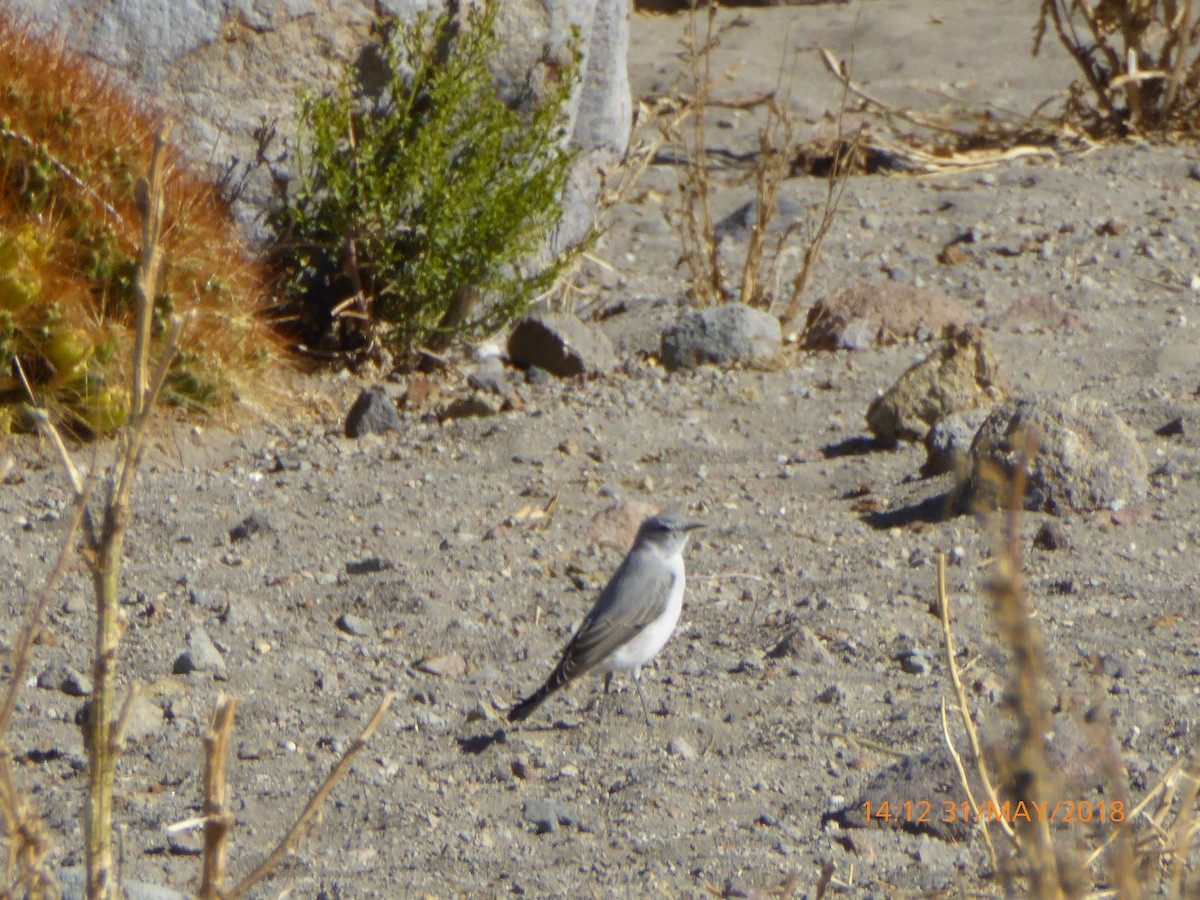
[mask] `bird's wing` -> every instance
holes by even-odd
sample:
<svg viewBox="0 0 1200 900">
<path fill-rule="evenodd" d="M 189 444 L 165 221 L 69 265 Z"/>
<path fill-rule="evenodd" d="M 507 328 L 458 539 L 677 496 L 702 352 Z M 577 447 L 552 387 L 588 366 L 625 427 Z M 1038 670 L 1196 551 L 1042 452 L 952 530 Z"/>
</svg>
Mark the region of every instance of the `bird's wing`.
<svg viewBox="0 0 1200 900">
<path fill-rule="evenodd" d="M 668 568 L 658 564 L 640 565 L 631 557 L 626 559 L 605 588 L 574 638 L 565 650 L 557 672 L 566 680 L 582 675 L 602 661 L 663 614 L 666 608 L 676 575 Z"/>
</svg>

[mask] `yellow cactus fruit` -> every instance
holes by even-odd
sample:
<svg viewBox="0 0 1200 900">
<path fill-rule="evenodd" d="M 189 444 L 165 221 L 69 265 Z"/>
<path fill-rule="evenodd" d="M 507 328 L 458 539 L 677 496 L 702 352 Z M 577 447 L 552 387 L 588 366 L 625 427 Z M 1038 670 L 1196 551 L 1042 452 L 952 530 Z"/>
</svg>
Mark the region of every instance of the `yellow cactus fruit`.
<svg viewBox="0 0 1200 900">
<path fill-rule="evenodd" d="M 129 414 L 129 407 L 127 395 L 121 388 L 103 387 L 84 395 L 78 414 L 91 431 L 96 434 L 103 434 L 113 430 L 123 424 Z"/>
<path fill-rule="evenodd" d="M 80 328 L 65 327 L 54 331 L 43 347 L 45 355 L 56 371 L 60 382 L 68 383 L 77 380 L 85 374 L 88 362 L 92 357 L 94 346 L 87 331 Z"/>
<path fill-rule="evenodd" d="M 5 235 L 0 241 L 0 270 L 7 272 L 15 269 L 21 261 L 19 247 L 14 235 Z"/>
<path fill-rule="evenodd" d="M 15 313 L 19 313 L 27 309 L 40 294 L 42 285 L 40 281 L 34 277 L 17 275 L 11 272 L 3 271 L 0 275 L 0 309 Z"/>
<path fill-rule="evenodd" d="M 5 234 L 0 239 L 0 270 L 11 271 L 23 263 L 42 263 L 46 256 L 46 247 L 37 229 L 32 226 L 26 226 L 17 231 Z"/>
</svg>

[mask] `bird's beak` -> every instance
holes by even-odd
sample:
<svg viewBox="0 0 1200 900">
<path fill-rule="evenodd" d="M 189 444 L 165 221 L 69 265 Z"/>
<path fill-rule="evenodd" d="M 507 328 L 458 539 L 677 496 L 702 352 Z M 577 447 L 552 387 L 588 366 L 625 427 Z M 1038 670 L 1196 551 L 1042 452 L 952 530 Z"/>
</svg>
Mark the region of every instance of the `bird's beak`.
<svg viewBox="0 0 1200 900">
<path fill-rule="evenodd" d="M 687 522 L 681 526 L 681 530 L 686 531 L 691 531 L 707 527 L 705 522 Z"/>
</svg>

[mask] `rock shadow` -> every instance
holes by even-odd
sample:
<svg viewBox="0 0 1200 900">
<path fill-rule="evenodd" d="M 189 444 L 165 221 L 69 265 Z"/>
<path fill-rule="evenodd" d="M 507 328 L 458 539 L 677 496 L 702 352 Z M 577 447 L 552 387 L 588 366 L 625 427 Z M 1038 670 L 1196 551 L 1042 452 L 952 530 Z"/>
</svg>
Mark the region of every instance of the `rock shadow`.
<svg viewBox="0 0 1200 900">
<path fill-rule="evenodd" d="M 456 738 L 460 750 L 466 755 L 480 755 L 488 750 L 492 745 L 506 743 L 507 735 L 505 729 L 500 728 L 489 734 L 474 735 Z"/>
<path fill-rule="evenodd" d="M 862 456 L 879 451 L 896 449 L 897 444 L 879 441 L 872 436 L 864 435 L 857 435 L 840 441 L 822 446 L 820 450 L 823 456 L 828 459 L 832 459 L 851 456 Z"/>
<path fill-rule="evenodd" d="M 885 530 L 895 527 L 905 527 L 917 524 L 936 524 L 956 517 L 964 513 L 961 503 L 962 489 L 950 489 L 927 498 L 898 508 L 867 513 L 862 516 L 862 520 L 874 529 Z"/>
</svg>

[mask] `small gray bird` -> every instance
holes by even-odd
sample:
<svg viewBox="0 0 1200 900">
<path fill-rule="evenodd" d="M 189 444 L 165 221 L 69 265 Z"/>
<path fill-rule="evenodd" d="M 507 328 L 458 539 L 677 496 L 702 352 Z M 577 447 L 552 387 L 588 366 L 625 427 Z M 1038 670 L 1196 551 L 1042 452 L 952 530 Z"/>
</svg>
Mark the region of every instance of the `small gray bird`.
<svg viewBox="0 0 1200 900">
<path fill-rule="evenodd" d="M 692 530 L 703 527 L 703 523 L 687 521 L 675 515 L 663 514 L 650 517 L 640 525 L 635 542 L 563 653 L 559 663 L 542 687 L 508 711 L 509 722 L 522 722 L 551 695 L 579 677 L 594 670 L 605 673 L 606 694 L 614 671 L 631 672 L 649 725 L 649 712 L 640 686 L 641 668 L 664 647 L 674 630 L 680 616 L 685 585 L 684 549 Z"/>
</svg>

